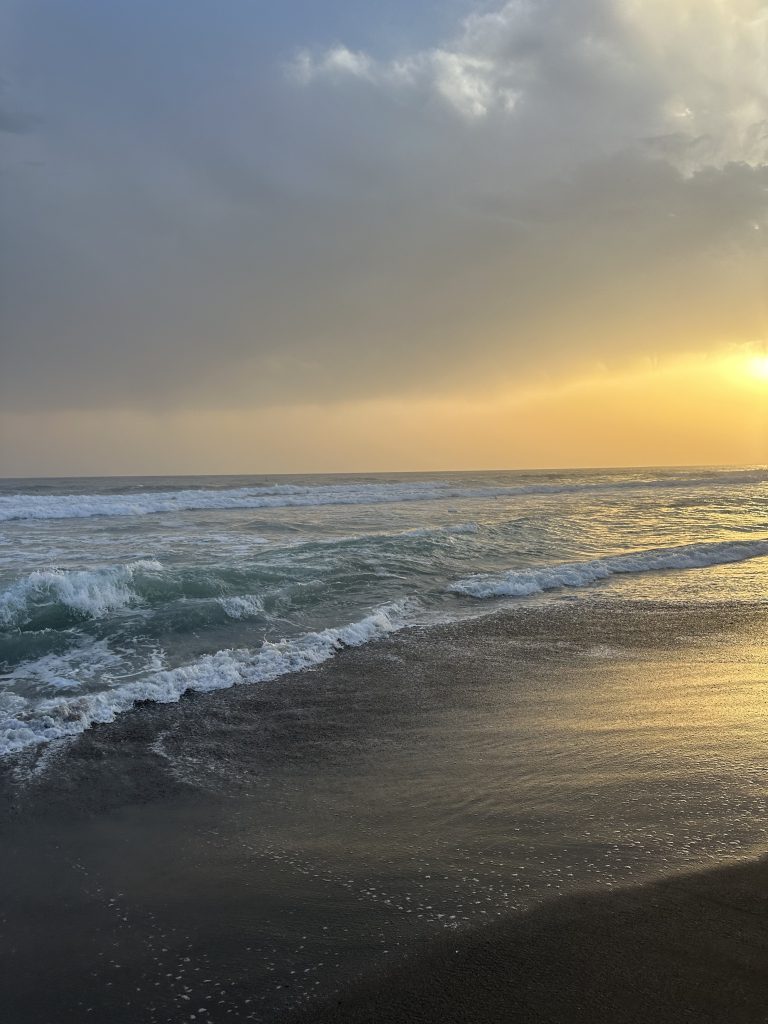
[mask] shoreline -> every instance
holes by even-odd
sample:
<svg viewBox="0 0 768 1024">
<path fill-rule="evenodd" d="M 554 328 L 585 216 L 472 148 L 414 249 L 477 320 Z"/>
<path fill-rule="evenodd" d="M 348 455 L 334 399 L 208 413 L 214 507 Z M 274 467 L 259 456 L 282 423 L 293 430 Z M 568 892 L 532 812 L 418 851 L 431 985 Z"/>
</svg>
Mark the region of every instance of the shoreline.
<svg viewBox="0 0 768 1024">
<path fill-rule="evenodd" d="M 188 696 L 175 704 L 138 707 L 38 759 L 22 760 L 0 780 L 6 806 L 1 816 L 0 877 L 6 882 L 0 943 L 5 970 L 0 996 L 13 1024 L 138 1024 L 361 1020 L 492 1020 L 500 997 L 509 1020 L 579 1022 L 687 1019 L 683 1016 L 621 1016 L 623 990 L 639 993 L 630 975 L 635 961 L 666 979 L 666 965 L 647 958 L 658 947 L 670 963 L 688 948 L 718 977 L 717 955 L 701 943 L 729 920 L 734 949 L 722 935 L 720 953 L 744 959 L 739 933 L 763 950 L 767 862 L 742 860 L 766 846 L 764 756 L 764 649 L 748 645 L 764 635 L 764 606 L 695 608 L 563 602 L 448 625 L 416 627 L 341 653 L 316 669 L 263 684 Z M 610 963 L 611 986 L 593 977 L 591 994 L 611 1011 L 574 1017 L 566 1005 L 589 964 Z M 744 976 L 743 1016 L 690 1018 L 720 1024 L 766 1024 L 754 1008 L 763 991 L 750 973 Z M 447 974 L 464 980 L 451 1003 L 465 1016 L 431 1016 Z M 526 980 L 527 1005 L 498 987 L 511 966 Z M 634 948 L 618 926 L 629 921 L 630 938 L 642 923 L 649 949 Z M 749 918 L 733 907 L 733 892 L 762 910 Z M 709 915 L 709 891 L 725 902 L 722 919 Z M 695 962 L 679 984 L 699 986 Z M 442 953 L 464 949 L 462 969 Z M 698 865 L 734 862 L 711 873 Z M 563 926 L 577 943 L 563 947 Z M 385 1016 L 370 1016 L 373 997 Z M 541 1002 L 551 989 L 560 1003 Z M 600 951 L 607 927 L 614 938 Z"/>
<path fill-rule="evenodd" d="M 667 614 L 690 618 L 694 606 L 680 601 L 592 599 L 579 606 L 569 604 L 570 597 L 554 599 L 544 592 L 516 598 L 514 603 L 424 622 L 396 621 L 380 628 L 375 624 L 379 617 L 390 614 L 390 605 L 377 607 L 359 621 L 326 628 L 288 641 L 297 645 L 293 654 L 296 667 L 288 667 L 291 657 L 286 655 L 286 667 L 273 675 L 234 680 L 221 687 L 200 687 L 193 680 L 183 687 L 178 685 L 169 688 L 170 697 L 163 692 L 163 686 L 155 687 L 161 696 L 152 696 L 152 677 L 146 695 L 140 692 L 145 683 L 129 684 L 138 690 L 130 703 L 115 708 L 111 718 L 94 717 L 83 728 L 49 739 L 32 742 L 0 754 L 0 787 L 5 774 L 26 762 L 34 766 L 50 753 L 54 755 L 103 730 L 114 730 L 118 736 L 122 722 L 150 708 L 159 712 L 166 707 L 172 720 L 174 706 L 189 700 L 227 700 L 230 692 L 285 683 L 333 664 L 342 655 L 383 644 L 409 633 L 438 637 L 465 630 L 469 636 L 503 634 L 508 624 L 544 616 L 556 619 L 564 615 L 580 617 L 586 624 L 595 613 L 599 616 L 618 608 L 620 614 L 629 610 L 647 616 Z M 695 608 L 697 617 L 701 622 L 716 623 L 729 634 L 737 622 L 741 629 L 747 621 L 768 621 L 768 599 L 760 601 L 726 600 Z M 214 663 L 217 657 L 241 654 L 241 650 L 225 649 L 159 672 L 164 684 L 166 679 L 183 679 L 200 664 Z M 309 634 L 327 642 L 319 656 L 301 649 L 300 643 Z M 86 692 L 80 696 L 87 703 L 101 694 Z M 367 636 L 364 631 L 360 640 L 355 634 L 370 623 L 374 624 Z M 626 638 L 634 644 L 638 638 L 631 630 Z M 229 673 L 233 666 L 225 662 L 220 668 Z M 592 641 L 599 643 L 601 637 L 595 636 Z"/>
</svg>

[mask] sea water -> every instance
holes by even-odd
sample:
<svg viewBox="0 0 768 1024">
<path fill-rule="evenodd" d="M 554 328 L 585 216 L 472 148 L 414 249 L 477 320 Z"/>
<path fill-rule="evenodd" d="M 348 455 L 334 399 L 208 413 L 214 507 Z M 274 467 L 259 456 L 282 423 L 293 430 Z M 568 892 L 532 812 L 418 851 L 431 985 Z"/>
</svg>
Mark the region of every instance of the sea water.
<svg viewBox="0 0 768 1024">
<path fill-rule="evenodd" d="M 270 680 L 323 663 L 339 651 L 406 627 L 487 614 L 511 603 L 606 600 L 690 603 L 759 602 L 768 599 L 768 468 L 406 474 L 272 477 L 176 477 L 9 480 L 0 482 L 0 754 L 8 755 L 39 744 L 76 735 L 133 707 L 137 701 L 174 702 L 188 690 L 209 691 Z"/>
</svg>

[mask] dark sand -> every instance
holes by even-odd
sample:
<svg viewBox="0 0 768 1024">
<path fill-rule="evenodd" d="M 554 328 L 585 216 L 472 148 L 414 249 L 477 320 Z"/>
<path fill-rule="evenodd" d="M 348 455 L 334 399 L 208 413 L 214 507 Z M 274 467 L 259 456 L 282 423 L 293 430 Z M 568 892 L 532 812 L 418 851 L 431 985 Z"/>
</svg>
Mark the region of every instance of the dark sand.
<svg viewBox="0 0 768 1024">
<path fill-rule="evenodd" d="M 491 1024 L 498 1022 L 565 1024 L 679 1024 L 683 1021 L 717 1024 L 757 1024 L 768 1020 L 768 859 L 674 879 L 607 894 L 565 898 L 476 931 L 436 942 L 433 948 L 399 968 L 376 977 L 296 1018 L 294 1024 L 359 1024 L 401 1022 L 440 1024 Z"/>
<path fill-rule="evenodd" d="M 0 1018 L 10 1024 L 132 1024 L 315 1021 L 722 1022 L 768 1022 L 768 867 L 754 855 L 766 846 L 766 610 L 733 606 L 709 611 L 648 607 L 565 604 L 463 625 L 413 631 L 343 654 L 321 669 L 261 686 L 191 697 L 176 705 L 141 707 L 59 751 L 5 765 L 0 776 Z M 741 864 L 704 873 L 694 870 L 735 859 Z"/>
</svg>

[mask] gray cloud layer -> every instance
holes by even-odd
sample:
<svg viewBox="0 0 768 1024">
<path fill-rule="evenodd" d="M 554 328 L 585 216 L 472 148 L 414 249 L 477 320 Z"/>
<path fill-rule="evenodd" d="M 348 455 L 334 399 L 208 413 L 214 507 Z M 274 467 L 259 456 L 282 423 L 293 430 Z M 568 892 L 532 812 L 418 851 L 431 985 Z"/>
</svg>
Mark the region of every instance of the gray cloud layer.
<svg viewBox="0 0 768 1024">
<path fill-rule="evenodd" d="M 13 72 L 2 161 L 2 399 L 5 408 L 216 407 L 443 391 L 576 370 L 588 364 L 763 340 L 766 334 L 768 155 L 768 8 L 755 0 L 584 0 L 525 0 L 469 11 L 451 36 L 395 53 L 375 53 L 338 41 L 329 46 L 271 31 L 268 18 L 235 1 L 215 10 L 201 3 L 151 5 L 38 2 L 10 7 L 6 62 Z"/>
</svg>

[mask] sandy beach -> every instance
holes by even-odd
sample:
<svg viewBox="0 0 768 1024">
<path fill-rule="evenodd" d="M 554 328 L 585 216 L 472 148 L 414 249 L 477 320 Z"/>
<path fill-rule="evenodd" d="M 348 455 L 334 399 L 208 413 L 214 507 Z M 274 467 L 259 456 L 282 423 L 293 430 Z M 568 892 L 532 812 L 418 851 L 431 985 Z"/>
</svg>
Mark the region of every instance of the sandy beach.
<svg viewBox="0 0 768 1024">
<path fill-rule="evenodd" d="M 456 625 L 412 630 L 343 654 L 318 669 L 259 686 L 189 697 L 174 705 L 147 704 L 62 746 L 17 759 L 3 774 L 2 850 L 2 1003 L 13 1024 L 79 1024 L 90 1019 L 115 1022 L 336 1020 L 749 1021 L 766 1020 L 766 901 L 764 740 L 764 609 L 739 605 L 694 610 L 645 604 L 563 604 Z"/>
<path fill-rule="evenodd" d="M 551 1024 L 677 1024 L 686 1020 L 715 1024 L 757 1024 L 768 1020 L 768 861 L 764 859 L 727 868 L 682 876 L 609 894 L 565 898 L 491 926 L 442 941 L 400 969 L 375 977 L 295 1019 L 308 1024 L 389 1024 L 411 1022 L 427 1024 L 489 1024 L 500 1021 Z"/>
</svg>

